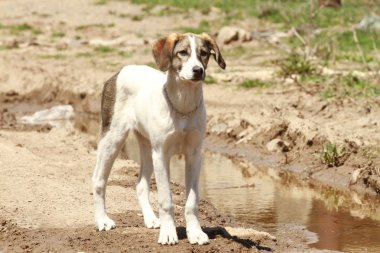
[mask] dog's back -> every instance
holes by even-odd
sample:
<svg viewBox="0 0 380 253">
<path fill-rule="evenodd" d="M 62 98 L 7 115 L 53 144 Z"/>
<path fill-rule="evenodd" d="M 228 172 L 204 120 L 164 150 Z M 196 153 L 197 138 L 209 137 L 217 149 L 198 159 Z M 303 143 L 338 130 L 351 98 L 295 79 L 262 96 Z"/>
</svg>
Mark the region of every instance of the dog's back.
<svg viewBox="0 0 380 253">
<path fill-rule="evenodd" d="M 102 137 L 109 131 L 114 114 L 115 102 L 116 104 L 117 85 L 123 88 L 118 92 L 121 92 L 119 102 L 125 102 L 124 100 L 130 95 L 135 95 L 144 89 L 146 94 L 155 89 L 160 89 L 166 80 L 166 75 L 162 72 L 148 66 L 140 65 L 127 65 L 105 82 L 102 93 L 101 106 L 101 128 L 100 137 Z M 119 85 L 116 81 L 119 80 Z"/>
</svg>

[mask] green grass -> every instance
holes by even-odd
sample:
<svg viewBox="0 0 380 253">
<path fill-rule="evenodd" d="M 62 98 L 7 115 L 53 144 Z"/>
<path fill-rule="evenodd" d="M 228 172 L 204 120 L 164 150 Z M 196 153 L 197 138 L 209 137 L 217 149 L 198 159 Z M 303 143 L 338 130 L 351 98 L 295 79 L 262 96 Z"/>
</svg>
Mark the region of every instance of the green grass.
<svg viewBox="0 0 380 253">
<path fill-rule="evenodd" d="M 80 52 L 75 55 L 78 57 L 82 57 L 87 58 L 95 56 L 96 55 L 92 52 Z"/>
<path fill-rule="evenodd" d="M 47 59 L 62 60 L 67 58 L 67 55 L 59 54 L 48 54 L 46 55 L 39 55 L 39 58 L 43 59 Z"/>
<path fill-rule="evenodd" d="M 217 80 L 213 77 L 210 75 L 206 75 L 206 77 L 204 81 L 204 83 L 208 85 L 212 84 L 216 84 L 217 82 Z"/>
<path fill-rule="evenodd" d="M 354 98 L 368 98 L 380 96 L 380 88 L 378 84 L 378 79 L 369 77 L 365 78 L 356 76 L 357 75 L 349 74 L 348 75 L 331 77 L 326 82 L 322 84 L 321 96 L 326 99 L 337 98 L 349 97 Z"/>
<path fill-rule="evenodd" d="M 14 32 L 22 32 L 26 31 L 33 30 L 33 27 L 30 25 L 26 23 L 23 24 L 10 26 L 9 25 L 9 29 Z"/>
<path fill-rule="evenodd" d="M 351 73 L 344 75 L 321 75 L 319 72 L 314 74 L 308 75 L 303 76 L 299 81 L 304 87 L 313 86 L 318 87 L 320 96 L 325 99 L 340 98 L 348 97 L 355 98 L 371 98 L 375 97 L 380 96 L 379 78 L 373 77 L 360 77 Z"/>
<path fill-rule="evenodd" d="M 365 53 L 369 53 L 374 50 L 374 47 L 376 44 L 378 49 L 380 46 L 380 33 L 373 31 L 367 31 L 357 30 L 356 32 L 358 40 L 358 43 L 362 49 Z M 355 51 L 359 50 L 358 49 L 353 37 L 353 31 L 345 31 L 341 33 L 336 37 L 337 41 L 337 46 L 338 50 L 346 52 Z"/>
<path fill-rule="evenodd" d="M 229 58 L 245 60 L 245 59 L 249 60 L 253 58 L 258 52 L 258 50 L 254 48 L 248 46 L 238 45 L 239 46 L 229 47 L 228 47 L 222 50 L 222 51 L 224 58 L 228 59 Z"/>
<path fill-rule="evenodd" d="M 147 62 L 149 63 L 144 64 L 153 68 L 157 68 L 157 66 L 155 62 Z"/>
<path fill-rule="evenodd" d="M 210 29 L 210 25 L 208 21 L 204 20 L 202 20 L 198 26 L 199 27 L 186 27 L 180 28 L 181 31 L 185 33 L 192 33 L 199 34 L 204 32 L 208 32 Z"/>
<path fill-rule="evenodd" d="M 95 47 L 94 50 L 95 52 L 102 53 L 110 53 L 115 52 L 115 48 L 110 47 L 106 46 L 97 46 L 99 47 Z"/>
<path fill-rule="evenodd" d="M 30 32 L 36 35 L 40 34 L 43 32 L 39 29 L 34 27 L 27 23 L 22 23 L 24 24 L 6 25 L 4 25 L 0 24 L 0 29 L 8 30 L 9 31 L 14 34 L 19 34 L 25 32 Z"/>
<path fill-rule="evenodd" d="M 249 80 L 244 80 L 244 81 L 238 84 L 238 86 L 244 88 L 248 89 L 255 88 L 261 88 L 268 87 L 269 85 L 269 84 L 259 79 L 247 79 Z"/>
<path fill-rule="evenodd" d="M 345 0 L 341 8 L 324 8 L 318 9 L 317 7 L 316 0 L 312 1 L 288 1 L 257 1 L 256 8 L 250 8 L 248 12 L 252 15 L 273 23 L 278 23 L 287 28 L 296 27 L 302 24 L 310 23 L 317 27 L 324 28 L 334 26 L 346 26 L 349 24 L 354 24 L 358 23 L 362 17 L 372 12 L 380 9 L 379 5 L 374 5 L 373 1 L 365 0 L 358 1 L 352 0 Z"/>
<path fill-rule="evenodd" d="M 123 51 L 119 50 L 118 53 L 118 55 L 124 58 L 127 58 L 132 56 L 134 52 L 127 51 Z"/>
<path fill-rule="evenodd" d="M 186 10 L 195 9 L 199 10 L 203 13 L 207 14 L 212 7 L 216 7 L 220 9 L 225 13 L 237 12 L 241 12 L 248 16 L 253 16 L 269 22 L 283 24 L 284 27 L 291 27 L 310 22 L 310 17 L 314 16 L 312 23 L 318 27 L 325 27 L 339 25 L 355 24 L 359 22 L 362 17 L 372 12 L 375 13 L 380 10 L 380 6 L 373 1 L 369 0 L 346 0 L 341 8 L 323 8 L 318 10 L 316 0 L 304 1 L 306 0 L 275 0 L 271 1 L 261 0 L 211 0 L 207 1 L 199 0 L 132 0 L 133 3 L 141 4 L 145 4 L 149 6 L 159 5 L 172 6 Z"/>
<path fill-rule="evenodd" d="M 97 5 L 106 5 L 108 2 L 108 0 L 97 0 L 97 2 L 96 0 L 94 4 Z"/>
<path fill-rule="evenodd" d="M 352 74 L 349 74 L 349 75 L 342 77 L 343 91 L 345 95 L 353 97 L 371 97 L 380 95 L 380 89 L 379 85 L 375 83 L 375 80 L 372 80 L 368 78 L 361 78 Z"/>
<path fill-rule="evenodd" d="M 143 15 L 133 15 L 131 18 L 131 20 L 136 21 L 142 21 L 144 17 Z"/>
<path fill-rule="evenodd" d="M 53 32 L 52 37 L 59 37 L 60 38 L 65 36 L 65 33 L 63 32 Z"/>
<path fill-rule="evenodd" d="M 77 26 L 75 29 L 77 31 L 81 31 L 93 28 L 107 28 L 116 26 L 112 23 L 108 24 L 104 24 L 100 23 L 98 24 L 90 24 Z"/>
<path fill-rule="evenodd" d="M 361 63 L 363 62 L 362 56 L 355 52 L 354 53 L 346 52 L 342 52 L 337 55 L 335 59 L 337 61 L 345 61 Z M 368 53 L 365 53 L 364 58 L 367 63 L 370 63 L 375 61 L 376 59 L 372 57 L 373 56 Z"/>
<path fill-rule="evenodd" d="M 3 45 L 0 45 L 0 51 L 6 50 L 10 49 L 10 48 Z"/>
</svg>

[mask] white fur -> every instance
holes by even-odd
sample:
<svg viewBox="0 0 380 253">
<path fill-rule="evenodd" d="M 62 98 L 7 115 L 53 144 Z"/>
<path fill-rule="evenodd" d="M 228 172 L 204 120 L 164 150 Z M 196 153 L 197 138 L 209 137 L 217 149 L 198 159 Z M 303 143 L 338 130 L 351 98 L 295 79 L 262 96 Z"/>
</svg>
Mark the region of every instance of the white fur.
<svg viewBox="0 0 380 253">
<path fill-rule="evenodd" d="M 173 207 L 170 189 L 169 173 L 170 157 L 175 154 L 184 154 L 186 159 L 186 184 L 187 200 L 185 208 L 185 216 L 187 224 L 187 235 L 191 244 L 205 244 L 209 241 L 208 237 L 202 230 L 198 218 L 198 206 L 199 198 L 198 185 L 201 163 L 201 148 L 205 130 L 206 113 L 202 97 L 202 83 L 179 79 L 176 73 L 163 73 L 147 66 L 130 65 L 123 68 L 117 77 L 116 86 L 116 100 L 114 108 L 114 113 L 109 131 L 105 135 L 99 142 L 97 161 L 93 177 L 93 187 L 95 214 L 96 223 L 99 230 L 108 230 L 115 227 L 114 222 L 107 216 L 105 205 L 105 195 L 106 183 L 113 163 L 130 130 L 136 131 L 140 149 L 141 163 L 141 169 L 136 189 L 139 203 L 143 212 L 145 227 L 154 228 L 160 227 L 159 244 L 176 244 L 178 240 L 173 215 Z M 159 220 L 152 209 L 149 198 L 149 184 L 153 170 L 157 184 L 159 211 Z M 199 106 L 189 117 L 183 118 L 172 110 L 165 98 L 163 92 L 164 85 L 174 107 L 183 113 L 190 112 Z M 186 71 L 190 71 L 195 64 L 201 64 L 193 54 L 185 65 Z M 190 38 L 194 52 L 195 42 L 194 38 Z"/>
</svg>

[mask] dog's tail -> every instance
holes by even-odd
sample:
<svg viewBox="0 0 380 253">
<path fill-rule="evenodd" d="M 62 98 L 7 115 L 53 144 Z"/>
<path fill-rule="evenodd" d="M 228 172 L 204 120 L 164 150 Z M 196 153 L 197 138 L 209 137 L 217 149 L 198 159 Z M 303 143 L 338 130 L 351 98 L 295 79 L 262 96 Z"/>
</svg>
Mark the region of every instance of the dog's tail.
<svg viewBox="0 0 380 253">
<path fill-rule="evenodd" d="M 109 131 L 113 116 L 114 112 L 114 107 L 116 96 L 116 81 L 118 76 L 120 72 L 118 72 L 105 82 L 102 93 L 101 104 L 101 121 L 100 138 L 101 138 Z"/>
</svg>

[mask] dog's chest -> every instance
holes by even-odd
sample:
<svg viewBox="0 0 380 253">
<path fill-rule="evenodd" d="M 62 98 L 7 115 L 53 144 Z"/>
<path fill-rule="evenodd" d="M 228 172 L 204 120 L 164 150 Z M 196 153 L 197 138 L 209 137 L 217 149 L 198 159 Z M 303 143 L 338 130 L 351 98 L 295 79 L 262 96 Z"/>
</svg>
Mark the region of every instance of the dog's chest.
<svg viewBox="0 0 380 253">
<path fill-rule="evenodd" d="M 201 142 L 201 133 L 197 130 L 192 130 L 188 131 L 176 131 L 170 134 L 167 139 L 165 143 L 165 146 L 167 151 L 170 155 L 177 154 L 186 154 L 190 152 L 192 152 L 200 146 Z"/>
</svg>

